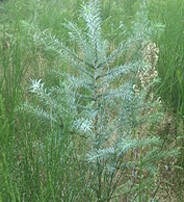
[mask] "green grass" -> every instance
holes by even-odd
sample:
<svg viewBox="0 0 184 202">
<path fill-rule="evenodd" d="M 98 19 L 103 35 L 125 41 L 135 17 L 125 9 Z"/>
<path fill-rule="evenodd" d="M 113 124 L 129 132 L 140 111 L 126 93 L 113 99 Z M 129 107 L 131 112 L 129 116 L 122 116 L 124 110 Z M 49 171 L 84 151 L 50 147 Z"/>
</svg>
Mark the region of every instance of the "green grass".
<svg viewBox="0 0 184 202">
<path fill-rule="evenodd" d="M 161 84 L 159 88 L 159 92 L 162 96 L 164 101 L 175 109 L 175 111 L 179 111 L 183 112 L 183 89 L 184 85 L 183 80 L 183 72 L 184 66 L 183 62 L 184 58 L 184 39 L 183 34 L 184 28 L 184 23 L 183 19 L 184 15 L 184 3 L 181 1 L 176 1 L 174 2 L 169 0 L 167 1 L 154 1 L 150 10 L 152 19 L 156 19 L 166 27 L 160 37 L 156 39 L 156 41 L 160 49 L 160 53 L 159 62 L 158 66 L 157 66 L 161 80 Z"/>
<path fill-rule="evenodd" d="M 87 145 L 81 144 L 79 139 L 75 138 L 66 130 L 61 139 L 60 130 L 54 131 L 50 126 L 43 122 L 28 114 L 22 113 L 17 110 L 18 106 L 27 100 L 38 104 L 38 101 L 28 93 L 29 81 L 30 78 L 42 78 L 50 86 L 58 82 L 54 75 L 50 75 L 50 70 L 59 70 L 67 71 L 67 65 L 53 53 L 46 53 L 40 48 L 36 46 L 23 25 L 23 21 L 38 26 L 41 30 L 50 29 L 52 33 L 72 46 L 67 36 L 68 31 L 62 24 L 68 20 L 76 22 L 81 22 L 78 18 L 81 9 L 80 5 L 85 1 L 79 0 L 55 0 L 51 1 L 47 0 L 40 1 L 34 0 L 10 0 L 0 5 L 0 113 L 0 202 L 14 202 L 31 201 L 36 202 L 83 201 L 87 198 L 91 201 L 95 201 L 94 196 L 85 185 L 90 182 L 85 177 L 87 174 L 86 164 L 81 164 L 78 153 L 74 148 L 80 148 L 80 153 L 86 150 Z M 158 93 L 165 105 L 175 112 L 180 113 L 183 117 L 184 104 L 184 84 L 183 80 L 184 62 L 184 4 L 181 0 L 173 1 L 169 0 L 157 1 L 151 0 L 149 10 L 150 19 L 154 22 L 158 22 L 166 26 L 160 36 L 155 35 L 154 40 L 160 49 L 158 71 L 161 81 L 158 85 Z M 102 17 L 105 21 L 103 25 L 103 31 L 112 45 L 116 45 L 126 36 L 122 35 L 123 26 L 126 26 L 129 30 L 136 11 L 138 7 L 138 1 L 127 0 L 119 1 L 102 0 Z M 183 186 L 183 171 L 180 171 L 176 179 L 181 179 L 176 187 L 176 192 Z M 181 188 L 178 197 L 178 201 L 182 201 L 184 190 Z M 184 168 L 184 164 L 182 159 L 181 167 Z M 180 158 L 184 159 L 184 151 Z M 166 143 L 168 138 L 164 136 Z M 183 147 L 182 141 L 179 146 Z M 122 61 L 121 57 L 118 62 Z M 92 179 L 91 183 L 95 183 Z"/>
</svg>

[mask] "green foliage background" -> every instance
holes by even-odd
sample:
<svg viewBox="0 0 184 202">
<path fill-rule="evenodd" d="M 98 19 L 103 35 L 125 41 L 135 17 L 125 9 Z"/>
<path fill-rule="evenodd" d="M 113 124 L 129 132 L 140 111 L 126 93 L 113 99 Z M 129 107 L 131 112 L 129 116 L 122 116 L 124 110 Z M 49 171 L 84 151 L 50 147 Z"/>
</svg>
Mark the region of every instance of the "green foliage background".
<svg viewBox="0 0 184 202">
<path fill-rule="evenodd" d="M 40 79 L 44 79 L 46 87 L 50 88 L 54 85 L 58 85 L 60 81 L 51 70 L 68 72 L 72 71 L 64 60 L 52 52 L 45 52 L 40 45 L 36 46 L 30 36 L 33 33 L 31 27 L 29 31 L 22 25 L 27 22 L 31 25 L 39 27 L 42 30 L 49 29 L 50 32 L 66 44 L 69 48 L 77 48 L 70 40 L 68 36 L 68 30 L 62 25 L 68 21 L 77 22 L 83 27 L 85 26 L 79 16 L 81 12 L 81 4 L 88 1 L 76 0 L 45 0 L 41 1 L 37 0 L 9 0 L 0 4 L 0 98 L 0 201 L 17 201 L 61 201 L 60 195 L 64 201 L 83 201 L 87 198 L 93 200 L 93 194 L 88 191 L 88 187 L 83 186 L 90 182 L 83 176 L 88 175 L 88 169 L 85 163 L 81 164 L 81 160 L 78 155 L 85 152 L 88 145 L 80 143 L 81 139 L 74 138 L 70 130 L 61 131 L 59 125 L 57 130 L 53 130 L 51 125 L 39 119 L 35 119 L 35 116 L 17 110 L 18 106 L 26 101 L 30 101 L 36 105 L 40 105 L 39 101 L 36 97 L 32 97 L 29 93 L 30 78 Z M 183 20 L 184 16 L 184 5 L 183 1 L 177 0 L 178 1 L 166 0 L 161 1 L 155 0 L 150 0 L 148 8 L 149 18 L 160 32 L 155 32 L 153 39 L 160 49 L 159 60 L 157 67 L 159 75 L 160 81 L 154 92 L 162 99 L 164 108 L 167 108 L 174 113 L 177 118 L 176 122 L 181 127 L 180 123 L 183 118 L 183 97 L 184 99 L 183 89 L 184 85 L 183 80 L 184 39 L 183 35 L 184 31 Z M 102 27 L 102 33 L 111 43 L 112 49 L 116 46 L 131 33 L 132 20 L 135 20 L 135 14 L 139 6 L 140 1 L 126 0 L 102 0 L 102 20 L 104 20 Z M 183 147 L 183 136 L 182 131 L 172 137 L 172 142 L 179 138 L 179 145 L 181 153 L 178 164 L 180 171 L 176 170 L 175 192 L 177 196 L 177 201 L 182 201 L 184 192 L 183 187 L 184 180 L 183 179 L 184 156 Z M 171 140 L 163 132 L 161 137 L 167 146 Z M 119 57 L 116 63 L 118 64 L 122 62 L 124 58 Z M 78 152 L 73 148 L 81 148 Z M 58 181 L 62 181 L 62 185 L 58 185 Z M 61 167 L 61 155 L 63 158 Z M 127 31 L 123 32 L 125 26 Z"/>
</svg>

